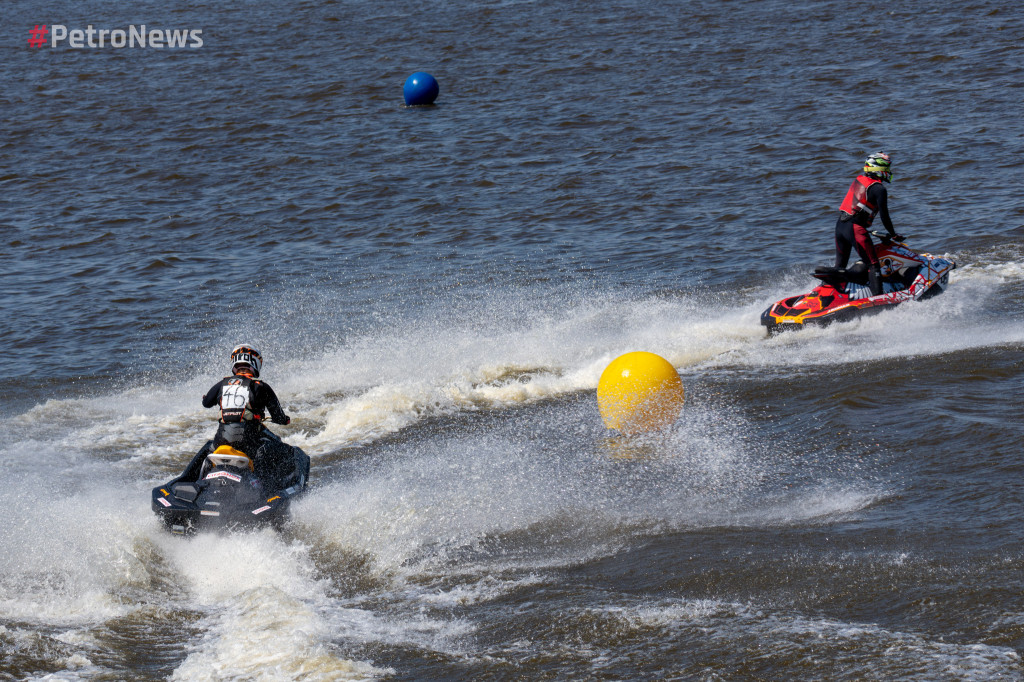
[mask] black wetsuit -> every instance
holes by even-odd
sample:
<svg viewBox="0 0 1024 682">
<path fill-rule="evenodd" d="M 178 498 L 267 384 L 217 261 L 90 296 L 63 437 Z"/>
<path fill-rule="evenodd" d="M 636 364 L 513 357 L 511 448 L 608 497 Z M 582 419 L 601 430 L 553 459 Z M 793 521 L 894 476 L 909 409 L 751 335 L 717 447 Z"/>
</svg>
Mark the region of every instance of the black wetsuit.
<svg viewBox="0 0 1024 682">
<path fill-rule="evenodd" d="M 860 209 L 852 217 L 841 210 L 835 229 L 835 245 L 836 249 L 835 268 L 843 268 L 847 266 L 852 248 L 856 248 L 858 253 L 867 265 L 877 265 L 878 260 L 871 237 L 867 230 L 873 219 L 873 214 Z M 896 235 L 887 207 L 887 191 L 882 182 L 876 182 L 869 187 L 866 194 L 868 202 L 877 208 L 877 214 L 881 219 L 883 225 L 890 235 Z"/>
<path fill-rule="evenodd" d="M 202 399 L 203 406 L 208 408 L 220 405 L 221 411 L 220 425 L 214 439 L 214 447 L 224 444 L 228 444 L 251 456 L 255 455 L 263 429 L 262 422 L 268 410 L 274 423 L 285 425 L 290 423 L 290 417 L 285 414 L 275 393 L 270 386 L 263 382 L 243 374 L 223 378 L 213 386 Z"/>
</svg>

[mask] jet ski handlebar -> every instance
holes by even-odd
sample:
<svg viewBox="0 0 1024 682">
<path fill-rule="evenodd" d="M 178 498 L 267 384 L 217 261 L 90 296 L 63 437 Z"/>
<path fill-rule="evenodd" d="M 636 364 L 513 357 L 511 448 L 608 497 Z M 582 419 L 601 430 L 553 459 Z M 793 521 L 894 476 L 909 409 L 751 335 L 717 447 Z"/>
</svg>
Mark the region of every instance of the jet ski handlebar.
<svg viewBox="0 0 1024 682">
<path fill-rule="evenodd" d="M 902 240 L 906 238 L 904 235 L 900 235 L 895 236 L 891 235 L 886 232 L 882 232 L 875 230 L 873 230 L 869 233 L 885 243 L 895 242 L 898 243 L 903 243 Z"/>
</svg>

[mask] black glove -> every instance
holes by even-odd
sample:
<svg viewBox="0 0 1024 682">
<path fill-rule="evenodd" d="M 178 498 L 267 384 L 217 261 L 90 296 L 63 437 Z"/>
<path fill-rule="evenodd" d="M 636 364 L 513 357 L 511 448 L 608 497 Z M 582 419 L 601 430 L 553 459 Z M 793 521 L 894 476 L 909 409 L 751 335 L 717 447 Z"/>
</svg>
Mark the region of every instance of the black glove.
<svg viewBox="0 0 1024 682">
<path fill-rule="evenodd" d="M 895 241 L 902 242 L 905 240 L 904 236 L 900 234 L 896 233 L 895 233 L 891 235 L 891 239 Z"/>
</svg>

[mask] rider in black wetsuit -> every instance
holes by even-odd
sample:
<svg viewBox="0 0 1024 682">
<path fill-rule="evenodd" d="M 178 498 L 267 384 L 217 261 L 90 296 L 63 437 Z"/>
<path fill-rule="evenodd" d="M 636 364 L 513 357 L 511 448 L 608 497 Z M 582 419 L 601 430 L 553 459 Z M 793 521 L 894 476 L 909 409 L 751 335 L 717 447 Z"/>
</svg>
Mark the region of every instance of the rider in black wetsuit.
<svg viewBox="0 0 1024 682">
<path fill-rule="evenodd" d="M 228 444 L 253 458 L 264 431 L 262 422 L 265 418 L 265 412 L 269 411 L 273 423 L 284 425 L 290 424 L 290 417 L 284 412 L 276 395 L 271 387 L 258 379 L 263 360 L 257 349 L 247 345 L 241 345 L 234 348 L 231 353 L 233 375 L 225 378 L 215 384 L 202 399 L 203 406 L 207 408 L 219 405 L 221 412 L 220 423 L 213 441 L 213 447 Z"/>
<path fill-rule="evenodd" d="M 869 284 L 873 296 L 883 293 L 879 262 L 868 230 L 875 216 L 879 214 L 886 231 L 897 241 L 902 241 L 903 237 L 895 232 L 888 210 L 887 201 L 887 191 L 883 184 L 892 180 L 890 155 L 881 152 L 868 156 L 861 174 L 854 179 L 840 207 L 840 214 L 835 227 L 835 268 L 846 268 L 851 250 L 854 246 L 869 269 Z"/>
</svg>

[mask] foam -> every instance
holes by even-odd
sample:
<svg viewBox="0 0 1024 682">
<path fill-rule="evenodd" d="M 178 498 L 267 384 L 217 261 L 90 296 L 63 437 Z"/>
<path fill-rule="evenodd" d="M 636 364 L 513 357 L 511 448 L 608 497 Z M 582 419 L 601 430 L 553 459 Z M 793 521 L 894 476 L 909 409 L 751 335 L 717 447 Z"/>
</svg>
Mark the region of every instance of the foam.
<svg viewBox="0 0 1024 682">
<path fill-rule="evenodd" d="M 294 516 L 308 542 L 335 549 L 384 579 L 397 584 L 413 576 L 455 575 L 461 572 L 538 569 L 542 566 L 571 565 L 614 552 L 630 539 L 652 533 L 716 526 L 763 527 L 831 520 L 855 513 L 890 494 L 883 485 L 844 476 L 843 463 L 814 465 L 817 483 L 790 489 L 776 480 L 776 471 L 804 458 L 758 439 L 737 439 L 734 434 L 749 428 L 740 415 L 725 408 L 693 408 L 668 434 L 602 443 L 602 428 L 587 418 L 592 406 L 580 405 L 573 409 L 528 415 L 528 429 L 546 433 L 545 439 L 533 440 L 516 417 L 477 433 L 432 436 L 428 442 L 409 442 L 377 453 L 369 470 L 354 466 L 340 479 L 320 485 L 294 506 Z M 519 542 L 520 535 L 538 533 L 550 539 L 542 549 Z"/>
<path fill-rule="evenodd" d="M 441 430 L 379 449 L 372 467 L 317 486 L 294 506 L 295 536 L 288 540 L 270 532 L 185 542 L 164 535 L 148 509 L 148 488 L 180 466 L 213 431 L 215 411 L 201 408 L 198 397 L 223 373 L 215 357 L 169 386 L 152 387 L 144 375 L 126 389 L 86 398 L 49 400 L 10 420 L 11 435 L 0 451 L 9 479 L 0 503 L 0 613 L 4 617 L 72 632 L 143 608 L 130 595 L 144 594 L 172 610 L 186 603 L 202 610 L 202 634 L 174 675 L 179 679 L 201 678 L 216 669 L 242 678 L 265 666 L 284 679 L 383 676 L 388 671 L 345 654 L 353 643 L 415 646 L 458 655 L 476 632 L 468 622 L 421 612 L 484 604 L 541 583 L 541 573 L 607 556 L 644 535 L 711 527 L 766 527 L 828 522 L 855 515 L 893 492 L 836 463 L 815 465 L 816 482 L 786 489 L 777 473 L 804 459 L 815 444 L 802 442 L 797 452 L 773 441 L 740 437 L 758 429 L 736 408 L 690 400 L 683 418 L 666 434 L 624 441 L 605 440 L 592 402 L 547 401 L 594 389 L 606 364 L 619 354 L 639 348 L 662 354 L 688 377 L 710 371 L 780 370 L 962 350 L 1024 341 L 1019 325 L 977 312 L 973 303 L 1019 276 L 1016 264 L 956 270 L 958 278 L 944 296 L 850 324 L 767 339 L 757 321 L 767 301 L 806 281 L 794 275 L 718 306 L 727 294 L 585 300 L 554 296 L 553 308 L 530 305 L 537 290 L 518 293 L 508 313 L 507 292 L 471 305 L 463 318 L 420 316 L 347 335 L 305 357 L 277 360 L 268 376 L 297 425 L 274 429 L 315 456 L 464 412 L 536 406 L 475 429 Z M 392 598 L 395 612 L 385 616 L 338 598 L 337 587 L 320 576 L 312 555 L 325 552 L 348 558 L 357 578 Z M 63 675 L 89 674 L 90 644 L 81 640 Z M 179 594 L 156 598 L 152 588 L 168 582 Z M 111 496 L 111 469 L 121 475 L 120 494 Z M 542 547 L 524 540 L 537 532 L 549 539 Z M 911 646 L 945 656 L 929 643 Z"/>
<path fill-rule="evenodd" d="M 317 611 L 301 601 L 272 589 L 261 589 L 238 593 L 220 612 L 205 618 L 204 623 L 206 633 L 181 665 L 170 675 L 172 680 L 211 680 L 259 678 L 281 680 L 347 679 L 352 680 L 381 679 L 395 671 L 377 668 L 370 664 L 345 658 L 329 643 L 333 633 L 331 626 Z"/>
<path fill-rule="evenodd" d="M 315 455 L 378 439 L 427 420 L 465 412 L 529 405 L 595 388 L 602 371 L 619 354 L 642 349 L 664 356 L 683 373 L 751 368 L 777 370 L 931 355 L 1019 343 L 1024 339 L 1020 324 L 978 311 L 978 304 L 1000 287 L 1024 277 L 1024 260 L 971 262 L 954 271 L 949 291 L 936 299 L 905 304 L 897 309 L 849 323 L 766 338 L 758 317 L 769 302 L 809 287 L 814 281 L 798 272 L 737 292 L 695 291 L 679 295 L 636 298 L 618 293 L 539 287 L 501 289 L 472 300 L 439 298 L 414 314 L 407 310 L 393 320 L 383 317 L 342 335 L 326 333 L 332 341 L 292 358 L 283 349 L 268 354 L 267 377 L 294 418 L 294 426 L 273 428 L 284 437 Z M 146 374 L 125 381 L 127 389 L 87 398 L 50 400 L 13 419 L 15 438 L 33 438 L 40 424 L 71 451 L 86 445 L 87 452 L 130 459 L 141 466 L 194 452 L 214 431 L 216 412 L 199 406 L 199 396 L 224 373 L 223 358 L 212 356 L 196 364 L 180 382 L 151 386 Z M 267 330 L 275 346 L 288 347 L 289 329 Z M 306 314 L 320 315 L 315 305 Z M 225 338 L 239 335 L 226 330 Z"/>
<path fill-rule="evenodd" d="M 415 599 L 432 606 L 447 608 L 476 605 L 499 599 L 519 590 L 536 587 L 548 583 L 549 579 L 531 573 L 523 577 L 515 579 L 504 579 L 491 575 L 486 575 L 472 583 L 456 586 L 449 589 L 434 588 L 412 595 Z"/>
<path fill-rule="evenodd" d="M 812 617 L 755 605 L 709 600 L 665 600 L 657 602 L 589 609 L 588 613 L 613 620 L 633 631 L 642 632 L 653 648 L 659 640 L 677 642 L 683 637 L 699 635 L 701 642 L 713 648 L 741 647 L 754 639 L 779 658 L 802 662 L 800 666 L 817 665 L 821 675 L 826 670 L 842 670 L 844 676 L 879 679 L 895 679 L 924 674 L 986 679 L 1017 676 L 1021 662 L 1020 655 L 1011 648 L 977 643 L 949 643 L 913 633 L 894 631 L 869 622 L 859 623 Z"/>
<path fill-rule="evenodd" d="M 43 622 L 68 625 L 107 619 L 129 613 L 133 607 L 117 597 L 127 588 L 146 584 L 150 578 L 147 565 L 138 556 L 135 545 L 136 536 L 125 519 L 135 516 L 148 519 L 142 496 L 126 505 L 124 499 L 109 495 L 109 490 L 76 486 L 64 480 L 61 472 L 43 470 L 31 475 L 23 474 L 10 477 L 0 495 L 0 543 L 4 548 L 0 561 L 0 616 L 30 622 Z"/>
<path fill-rule="evenodd" d="M 331 643 L 335 626 L 324 614 L 330 604 L 302 545 L 283 543 L 274 531 L 225 536 L 201 535 L 188 541 L 166 536 L 157 540 L 162 553 L 183 582 L 192 602 L 208 612 L 203 622 L 205 634 L 174 673 L 171 679 L 194 680 L 215 680 L 230 677 L 268 676 L 279 680 L 320 679 L 358 679 L 379 678 L 389 673 L 368 663 L 346 659 Z"/>
</svg>

